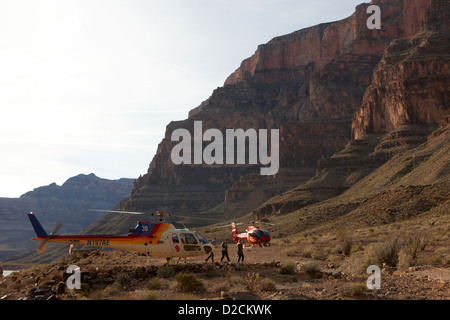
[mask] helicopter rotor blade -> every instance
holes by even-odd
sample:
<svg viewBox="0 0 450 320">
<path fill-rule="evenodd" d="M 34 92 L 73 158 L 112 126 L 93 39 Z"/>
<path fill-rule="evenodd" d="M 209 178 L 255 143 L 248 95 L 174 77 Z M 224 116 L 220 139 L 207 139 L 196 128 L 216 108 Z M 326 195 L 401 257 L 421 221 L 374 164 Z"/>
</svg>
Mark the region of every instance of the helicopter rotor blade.
<svg viewBox="0 0 450 320">
<path fill-rule="evenodd" d="M 255 224 L 266 224 L 268 225 L 275 226 L 276 224 L 264 221 L 252 221 L 253 226 Z"/>
<path fill-rule="evenodd" d="M 224 228 L 229 227 L 227 228 L 231 227 L 231 222 L 230 224 L 218 226 L 216 227 L 214 227 L 214 229 L 219 228 Z M 244 223 L 233 223 L 236 225 L 241 225 Z"/>
<path fill-rule="evenodd" d="M 148 213 L 152 216 L 156 216 L 162 219 L 165 218 L 173 217 L 185 219 L 192 219 L 210 221 L 218 222 L 217 219 L 207 218 L 204 217 L 188 216 L 177 215 L 169 213 L 163 210 L 158 210 L 154 212 L 141 212 L 129 211 L 111 210 L 89 209 L 87 210 L 92 211 L 98 212 L 117 213 L 122 213 L 139 215 Z"/>
<path fill-rule="evenodd" d="M 50 236 L 55 235 L 58 230 L 62 227 L 62 223 L 60 222 L 58 222 L 54 229 L 50 234 Z"/>
<path fill-rule="evenodd" d="M 204 220 L 213 221 L 217 222 L 217 219 L 208 218 L 192 216 L 185 216 L 169 214 L 169 216 L 182 218 L 189 219 L 193 219 Z"/>
<path fill-rule="evenodd" d="M 37 252 L 39 253 L 43 253 L 46 249 L 48 244 L 49 237 L 44 240 L 38 242 L 37 248 Z"/>
<path fill-rule="evenodd" d="M 138 215 L 142 214 L 146 214 L 143 212 L 125 211 L 111 210 L 107 210 L 91 209 L 87 209 L 90 211 L 102 212 L 113 213 L 121 213 L 134 214 Z"/>
</svg>

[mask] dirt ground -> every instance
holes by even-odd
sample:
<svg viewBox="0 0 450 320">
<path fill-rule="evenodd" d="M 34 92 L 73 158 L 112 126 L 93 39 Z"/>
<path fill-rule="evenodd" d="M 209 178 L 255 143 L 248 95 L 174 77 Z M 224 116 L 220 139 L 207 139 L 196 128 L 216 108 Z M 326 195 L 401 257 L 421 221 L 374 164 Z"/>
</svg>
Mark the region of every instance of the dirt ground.
<svg viewBox="0 0 450 320">
<path fill-rule="evenodd" d="M 165 265 L 165 259 L 140 256 L 130 252 L 96 252 L 75 257 L 65 257 L 60 263 L 29 268 L 13 275 L 0 279 L 0 299 L 7 300 L 54 298 L 64 300 L 99 300 L 103 299 L 138 300 L 218 300 L 222 299 L 239 300 L 269 299 L 273 300 L 450 300 L 450 265 L 443 263 L 437 266 L 429 265 L 421 265 L 405 268 L 382 267 L 380 277 L 380 289 L 368 290 L 366 282 L 370 275 L 363 272 L 351 272 L 351 261 L 358 255 L 355 253 L 346 258 L 343 254 L 309 255 L 304 244 L 275 243 L 269 247 L 244 248 L 245 259 L 243 264 L 237 264 L 237 248 L 231 244 L 229 251 L 231 262 L 220 261 L 221 256 L 220 249 L 215 250 L 215 262 L 205 262 L 205 256 L 173 262 L 172 267 L 176 274 L 168 276 L 157 276 L 154 271 Z M 64 275 L 66 269 L 71 263 L 79 266 L 83 275 L 83 286 L 81 290 L 64 290 L 58 293 L 56 286 L 67 279 L 68 275 Z M 176 275 L 179 273 L 192 273 L 202 284 L 201 289 L 181 290 Z M 49 287 L 49 293 L 45 296 L 36 296 L 36 291 L 40 291 L 44 287 Z M 314 248 L 313 253 L 320 251 L 320 242 Z"/>
</svg>

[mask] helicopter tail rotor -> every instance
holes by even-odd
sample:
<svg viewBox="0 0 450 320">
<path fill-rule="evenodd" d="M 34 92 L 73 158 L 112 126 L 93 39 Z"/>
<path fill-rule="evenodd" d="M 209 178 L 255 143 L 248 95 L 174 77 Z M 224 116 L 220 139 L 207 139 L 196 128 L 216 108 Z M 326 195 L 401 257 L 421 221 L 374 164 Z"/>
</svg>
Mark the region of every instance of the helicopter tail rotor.
<svg viewBox="0 0 450 320">
<path fill-rule="evenodd" d="M 33 212 L 29 212 L 28 216 L 32 224 L 34 230 L 38 238 L 39 242 L 37 247 L 37 251 L 40 253 L 44 252 L 47 246 L 50 239 L 54 236 L 55 236 L 58 231 L 62 226 L 61 222 L 58 222 L 54 229 L 53 230 L 50 234 L 47 234 L 45 230 L 37 219 Z"/>
<path fill-rule="evenodd" d="M 48 237 L 43 240 L 38 242 L 37 250 L 40 254 L 41 253 L 45 251 L 49 241 L 58 231 L 62 226 L 62 223 L 58 222 L 54 229 L 50 234 Z"/>
</svg>

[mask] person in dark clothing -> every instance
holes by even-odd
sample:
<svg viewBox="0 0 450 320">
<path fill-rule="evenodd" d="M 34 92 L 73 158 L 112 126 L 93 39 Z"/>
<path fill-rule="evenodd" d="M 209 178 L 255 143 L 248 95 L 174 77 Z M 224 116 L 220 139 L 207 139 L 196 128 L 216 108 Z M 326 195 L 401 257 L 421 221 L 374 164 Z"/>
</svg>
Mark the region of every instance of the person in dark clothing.
<svg viewBox="0 0 450 320">
<path fill-rule="evenodd" d="M 223 258 L 226 257 L 229 263 L 230 261 L 230 259 L 228 253 L 228 239 L 227 239 L 223 242 L 222 242 L 221 246 L 222 250 L 222 254 L 221 261 L 223 261 Z"/>
<path fill-rule="evenodd" d="M 241 260 L 242 264 L 244 262 L 244 258 L 243 247 L 242 240 L 239 239 L 237 246 L 238 250 L 238 264 Z"/>
<path fill-rule="evenodd" d="M 206 259 L 205 261 L 208 261 L 211 257 L 211 261 L 214 263 L 214 249 L 213 249 L 210 254 Z M 211 242 L 212 245 L 215 246 L 216 240 L 216 238 L 214 238 Z"/>
</svg>

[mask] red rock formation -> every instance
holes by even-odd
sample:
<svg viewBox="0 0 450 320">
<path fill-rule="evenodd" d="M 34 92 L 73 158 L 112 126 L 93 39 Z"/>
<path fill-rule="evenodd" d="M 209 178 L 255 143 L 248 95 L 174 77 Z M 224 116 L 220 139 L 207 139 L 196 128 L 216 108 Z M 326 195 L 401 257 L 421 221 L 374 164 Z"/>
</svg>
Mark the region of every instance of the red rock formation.
<svg viewBox="0 0 450 320">
<path fill-rule="evenodd" d="M 352 129 L 352 137 L 357 138 L 367 133 L 378 132 L 389 132 L 403 124 L 437 123 L 449 114 L 450 98 L 449 64 L 450 40 L 449 23 L 450 5 L 449 1 L 437 1 L 433 0 L 428 10 L 420 32 L 412 37 L 397 40 L 392 42 L 385 52 L 380 63 L 374 72 L 372 82 L 366 92 L 361 106 L 356 112 L 353 118 Z"/>
<path fill-rule="evenodd" d="M 449 83 L 450 39 L 449 25 L 450 2 L 441 0 L 432 0 L 424 18 L 422 27 L 416 35 L 407 38 L 394 40 L 386 50 L 372 77 L 371 84 L 366 90 L 362 105 L 353 116 L 352 139 L 346 147 L 332 156 L 319 160 L 316 174 L 312 179 L 285 193 L 270 199 L 253 213 L 259 218 L 269 215 L 294 211 L 306 205 L 338 195 L 381 165 L 394 155 L 415 147 L 443 133 L 450 118 L 449 104 L 450 81 Z M 346 77 L 341 74 L 327 78 L 337 68 L 331 68 L 328 73 L 325 68 L 311 77 L 311 83 L 317 78 L 318 87 L 323 86 L 325 90 L 316 95 L 311 92 L 311 105 L 322 105 L 322 108 L 311 108 L 317 115 L 324 109 L 332 110 L 333 106 L 340 105 L 339 99 L 334 98 L 335 104 L 327 97 L 327 92 L 332 92 L 333 84 L 341 83 L 340 77 Z M 281 135 L 283 139 L 292 139 L 297 136 L 306 137 L 306 143 L 300 139 L 300 144 L 307 148 L 298 147 L 292 150 L 301 158 L 305 158 L 302 152 L 308 152 L 308 146 L 321 154 L 326 150 L 331 152 L 332 146 L 321 149 L 311 143 L 307 132 L 297 133 L 295 129 L 308 127 L 295 122 L 294 126 L 289 130 L 293 137 L 287 133 Z M 321 138 L 326 139 L 327 135 L 333 135 L 334 130 L 322 130 Z M 412 169 L 406 165 L 397 175 L 405 174 Z M 350 67 L 346 67 L 344 73 L 353 74 Z M 365 74 L 360 74 L 360 81 L 366 81 Z M 358 83 L 354 79 L 346 83 Z M 349 96 L 358 90 L 352 89 Z M 439 122 L 441 129 L 436 130 Z M 325 76 L 317 76 L 323 72 Z M 339 90 L 342 94 L 346 90 Z"/>
<path fill-rule="evenodd" d="M 273 39 L 266 44 L 260 45 L 253 56 L 243 61 L 240 67 L 226 79 L 224 86 L 215 90 L 209 99 L 190 112 L 188 120 L 169 123 L 164 137 L 146 175 L 138 179 L 129 198 L 123 200 L 121 206 L 129 210 L 146 210 L 163 209 L 191 213 L 210 208 L 223 201 L 226 190 L 243 175 L 259 170 L 259 166 L 221 166 L 191 165 L 175 166 L 170 160 L 170 151 L 174 144 L 170 139 L 172 131 L 177 128 L 185 128 L 192 131 L 193 120 L 203 120 L 203 129 L 214 128 L 221 130 L 229 128 L 280 129 L 280 166 L 284 168 L 315 166 L 320 158 L 329 156 L 344 147 L 351 137 L 351 121 L 354 111 L 360 106 L 365 89 L 370 83 L 372 73 L 382 54 L 392 40 L 413 35 L 418 31 L 429 0 L 384 0 L 376 2 L 381 8 L 382 30 L 369 30 L 366 26 L 366 21 L 369 16 L 366 12 L 367 4 L 357 6 L 354 15 L 340 21 L 322 24 Z"/>
<path fill-rule="evenodd" d="M 235 84 L 255 77 L 267 82 L 281 81 L 280 75 L 286 76 L 284 70 L 293 70 L 313 64 L 315 70 L 319 70 L 334 59 L 345 54 L 354 53 L 361 55 L 381 55 L 391 40 L 406 37 L 417 33 L 420 27 L 424 13 L 429 4 L 429 0 L 384 0 L 375 2 L 381 7 L 382 17 L 382 30 L 369 30 L 366 26 L 366 21 L 369 16 L 366 12 L 368 5 L 364 4 L 357 6 L 354 14 L 346 19 L 331 23 L 326 23 L 297 31 L 287 35 L 274 38 L 266 44 L 260 45 L 253 56 L 243 61 L 240 67 L 225 81 L 225 85 Z"/>
</svg>

